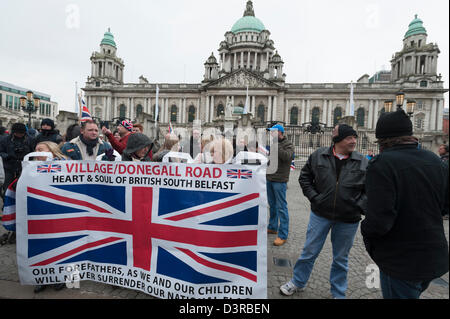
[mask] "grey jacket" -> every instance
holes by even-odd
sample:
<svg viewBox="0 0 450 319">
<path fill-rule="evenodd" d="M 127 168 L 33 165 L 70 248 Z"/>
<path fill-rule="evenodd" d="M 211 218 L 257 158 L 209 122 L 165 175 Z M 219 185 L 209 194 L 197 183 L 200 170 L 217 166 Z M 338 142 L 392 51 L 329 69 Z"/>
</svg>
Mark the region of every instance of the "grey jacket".
<svg viewBox="0 0 450 319">
<path fill-rule="evenodd" d="M 341 170 L 339 180 L 337 180 L 336 167 L 332 146 L 328 148 L 320 148 L 311 155 L 302 170 L 299 178 L 299 182 L 304 194 L 311 201 L 311 208 L 314 213 L 329 220 L 350 223 L 354 223 L 361 220 L 361 215 L 366 210 L 367 200 L 365 189 L 365 179 L 368 162 L 367 158 L 358 152 L 353 152 Z"/>
</svg>

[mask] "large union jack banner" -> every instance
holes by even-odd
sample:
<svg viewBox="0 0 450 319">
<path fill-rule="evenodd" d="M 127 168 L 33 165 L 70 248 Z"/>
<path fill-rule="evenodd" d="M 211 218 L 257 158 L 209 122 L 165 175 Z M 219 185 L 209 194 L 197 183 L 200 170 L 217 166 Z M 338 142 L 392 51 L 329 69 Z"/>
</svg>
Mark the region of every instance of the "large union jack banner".
<svg viewBox="0 0 450 319">
<path fill-rule="evenodd" d="M 42 163 L 30 162 L 25 166 L 17 188 L 17 228 L 19 273 L 22 284 L 50 284 L 60 282 L 71 284 L 79 280 L 92 280 L 139 290 L 160 298 L 267 298 L 266 257 L 266 214 L 265 167 L 224 165 L 220 166 L 152 163 L 142 164 L 133 163 L 77 162 L 60 162 L 61 170 L 41 173 Z M 236 179 L 228 174 L 230 169 L 241 170 L 245 168 L 252 179 Z"/>
</svg>

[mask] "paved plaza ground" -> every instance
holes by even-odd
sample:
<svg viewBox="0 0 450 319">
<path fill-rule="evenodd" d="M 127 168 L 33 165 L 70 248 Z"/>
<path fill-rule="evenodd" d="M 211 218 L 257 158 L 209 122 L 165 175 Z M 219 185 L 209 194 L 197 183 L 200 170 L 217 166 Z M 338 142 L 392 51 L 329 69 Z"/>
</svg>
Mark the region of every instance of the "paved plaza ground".
<svg viewBox="0 0 450 319">
<path fill-rule="evenodd" d="M 288 242 L 282 247 L 273 246 L 274 235 L 268 235 L 267 247 L 268 253 L 267 268 L 268 299 L 331 299 L 329 276 L 332 258 L 331 240 L 328 238 L 320 255 L 316 261 L 314 269 L 305 291 L 289 297 L 282 296 L 279 291 L 279 287 L 290 279 L 292 274 L 292 269 L 304 245 L 310 210 L 310 204 L 303 195 L 298 183 L 299 169 L 291 174 L 287 196 L 289 205 L 290 223 L 290 230 Z M 52 289 L 48 289 L 38 294 L 34 294 L 32 286 L 21 286 L 19 282 L 16 258 L 16 245 L 5 245 L 0 247 L 0 298 L 23 298 L 30 299 L 71 298 L 90 299 L 94 298 L 105 299 L 155 299 L 150 296 L 136 291 L 89 281 L 80 282 L 80 289 L 65 289 L 57 292 Z M 366 287 L 366 280 L 370 273 L 366 273 L 367 267 L 373 263 L 365 249 L 359 229 L 349 257 L 349 267 L 347 299 L 382 299 L 381 290 L 374 288 L 370 289 Z M 423 299 L 449 299 L 449 273 L 434 281 L 422 296 Z M 449 230 L 449 223 L 447 219 L 444 224 L 447 241 Z M 4 233 L 4 229 L 1 226 L 0 235 Z"/>
</svg>

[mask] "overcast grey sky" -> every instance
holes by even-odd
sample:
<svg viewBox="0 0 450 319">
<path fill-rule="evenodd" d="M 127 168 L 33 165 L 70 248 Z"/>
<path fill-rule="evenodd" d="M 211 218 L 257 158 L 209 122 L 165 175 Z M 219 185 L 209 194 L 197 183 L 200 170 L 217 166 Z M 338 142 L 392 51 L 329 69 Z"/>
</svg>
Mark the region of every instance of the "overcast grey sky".
<svg viewBox="0 0 450 319">
<path fill-rule="evenodd" d="M 0 80 L 34 90 L 50 94 L 62 110 L 74 110 L 75 81 L 82 88 L 91 72 L 90 55 L 98 49 L 105 31 L 110 27 L 118 48 L 118 55 L 125 61 L 124 81 L 128 83 L 137 83 L 140 75 L 144 75 L 151 83 L 199 83 L 203 80 L 204 64 L 212 51 L 218 57 L 217 49 L 225 34 L 243 14 L 247 0 L 126 0 L 0 0 Z M 390 70 L 390 61 L 394 53 L 402 50 L 402 40 L 416 13 L 423 21 L 428 33 L 428 41 L 437 43 L 441 51 L 438 62 L 438 73 L 442 73 L 445 87 L 449 88 L 449 0 L 318 0 L 253 0 L 255 14 L 270 32 L 276 48 L 285 62 L 284 68 L 288 83 L 348 83 L 356 80 L 365 73 L 372 75 L 383 67 Z M 448 93 L 444 104 L 448 108 Z"/>
</svg>

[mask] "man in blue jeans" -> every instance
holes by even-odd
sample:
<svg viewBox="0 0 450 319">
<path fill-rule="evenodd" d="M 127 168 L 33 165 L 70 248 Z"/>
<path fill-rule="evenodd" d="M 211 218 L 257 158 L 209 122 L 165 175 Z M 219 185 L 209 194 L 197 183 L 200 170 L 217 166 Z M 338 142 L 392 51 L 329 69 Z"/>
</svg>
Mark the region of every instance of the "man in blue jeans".
<svg viewBox="0 0 450 319">
<path fill-rule="evenodd" d="M 270 208 L 270 218 L 268 228 L 268 234 L 279 234 L 274 243 L 275 246 L 281 246 L 287 241 L 289 228 L 289 216 L 286 198 L 287 182 L 289 181 L 290 167 L 294 153 L 294 148 L 292 144 L 284 135 L 285 130 L 282 125 L 278 124 L 269 129 L 273 142 L 269 158 L 269 165 L 268 172 L 266 176 L 267 184 L 267 195 Z M 270 172 L 276 170 L 275 172 Z"/>
<path fill-rule="evenodd" d="M 340 123 L 333 132 L 333 143 L 331 147 L 320 148 L 311 155 L 302 170 L 299 178 L 299 182 L 304 194 L 311 202 L 311 212 L 304 249 L 294 268 L 293 278 L 287 283 L 280 287 L 281 293 L 285 295 L 290 295 L 304 290 L 313 268 L 315 261 L 322 249 L 328 234 L 331 230 L 331 237 L 333 256 L 330 277 L 331 293 L 335 299 L 344 299 L 347 288 L 348 256 L 361 219 L 361 214 L 365 211 L 366 198 L 364 185 L 366 168 L 368 164 L 367 158 L 361 154 L 355 151 L 357 135 L 356 131 L 350 126 Z"/>
</svg>

